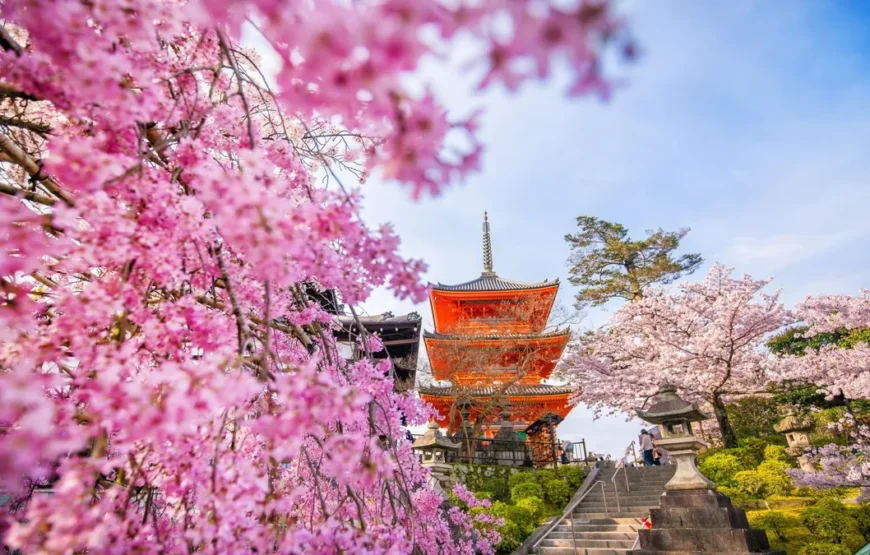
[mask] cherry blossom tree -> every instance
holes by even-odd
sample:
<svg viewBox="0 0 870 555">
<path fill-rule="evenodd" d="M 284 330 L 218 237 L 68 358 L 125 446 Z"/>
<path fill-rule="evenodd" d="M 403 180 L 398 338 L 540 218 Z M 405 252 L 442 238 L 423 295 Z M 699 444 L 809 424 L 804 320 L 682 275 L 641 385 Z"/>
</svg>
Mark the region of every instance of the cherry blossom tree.
<svg viewBox="0 0 870 555">
<path fill-rule="evenodd" d="M 750 276 L 732 277 L 733 270 L 717 263 L 710 269 L 703 282 L 680 284 L 675 292 L 659 288 L 652 289 L 641 299 L 623 305 L 603 328 L 581 337 L 571 348 L 561 371 L 577 389 L 576 401 L 586 403 L 599 411 L 606 409 L 621 411 L 631 414 L 645 405 L 664 380 L 673 383 L 686 400 L 707 404 L 714 413 L 725 447 L 736 447 L 736 440 L 725 405 L 728 399 L 743 395 L 761 393 L 775 376 L 771 369 L 771 355 L 763 350 L 764 341 L 769 334 L 792 322 L 793 317 L 778 300 L 778 291 L 770 294 L 762 292 L 771 280 L 754 280 Z"/>
<path fill-rule="evenodd" d="M 633 46 L 605 0 L 584 0 L 567 10 L 532 1 L 459 2 L 302 0 L 3 0 L 0 7 L 0 413 L 0 544 L 27 552 L 295 552 L 487 553 L 498 540 L 490 525 L 442 503 L 403 437 L 400 422 L 423 423 L 431 414 L 413 396 L 394 394 L 388 363 L 366 360 L 343 362 L 332 339 L 332 318 L 304 293 L 312 286 L 337 289 L 351 307 L 384 285 L 401 298 L 423 299 L 422 262 L 397 255 L 399 240 L 389 225 L 372 229 L 360 219 L 361 192 L 347 181 L 375 172 L 408 186 L 413 195 L 433 194 L 479 167 L 481 151 L 474 118 L 452 122 L 431 92 L 414 96 L 403 83 L 424 56 L 441 53 L 459 33 L 475 41 L 483 88 L 499 83 L 514 91 L 525 80 L 547 78 L 552 60 L 567 60 L 574 79 L 571 94 L 610 93 L 599 58 L 608 47 L 633 55 Z M 282 61 L 274 90 L 260 69 L 257 53 L 239 44 L 243 24 L 255 29 Z M 467 149 L 445 148 L 452 133 L 465 133 Z M 52 497 L 33 493 L 49 486 Z M 363 340 L 366 352 L 378 346 Z"/>
<path fill-rule="evenodd" d="M 814 384 L 831 397 L 843 397 L 849 409 L 848 399 L 870 399 L 870 346 L 863 342 L 857 342 L 853 345 L 826 344 L 817 349 L 807 349 L 804 354 L 782 356 L 778 362 L 782 379 L 800 383 Z M 817 466 L 818 472 L 807 473 L 801 470 L 790 471 L 797 483 L 821 488 L 841 486 L 861 487 L 864 498 L 870 497 L 870 429 L 867 422 L 859 422 L 850 409 L 847 415 L 835 425 L 852 438 L 850 446 L 826 445 L 811 449 L 806 457 Z M 808 328 L 803 334 L 807 339 L 826 333 L 836 333 L 870 327 L 870 291 L 864 290 L 858 296 L 840 295 L 826 295 L 808 298 L 797 307 L 796 315 Z"/>
</svg>

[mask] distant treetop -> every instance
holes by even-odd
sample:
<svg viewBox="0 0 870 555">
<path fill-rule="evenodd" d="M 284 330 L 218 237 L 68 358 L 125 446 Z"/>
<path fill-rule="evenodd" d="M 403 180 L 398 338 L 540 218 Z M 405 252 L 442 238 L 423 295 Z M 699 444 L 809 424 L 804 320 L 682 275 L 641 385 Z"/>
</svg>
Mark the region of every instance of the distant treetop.
<svg viewBox="0 0 870 555">
<path fill-rule="evenodd" d="M 628 230 L 620 224 L 610 222 L 591 216 L 579 216 L 576 221 L 580 231 L 575 234 L 566 234 L 565 239 L 571 246 L 569 278 L 570 283 L 582 287 L 576 296 L 578 307 L 599 306 L 614 298 L 636 300 L 642 297 L 646 288 L 655 283 L 669 284 L 683 275 L 693 273 L 703 261 L 701 254 L 695 253 L 675 257 L 675 252 L 690 228 L 683 228 L 671 233 L 661 229 L 648 231 L 645 239 L 633 240 L 628 237 Z"/>
</svg>

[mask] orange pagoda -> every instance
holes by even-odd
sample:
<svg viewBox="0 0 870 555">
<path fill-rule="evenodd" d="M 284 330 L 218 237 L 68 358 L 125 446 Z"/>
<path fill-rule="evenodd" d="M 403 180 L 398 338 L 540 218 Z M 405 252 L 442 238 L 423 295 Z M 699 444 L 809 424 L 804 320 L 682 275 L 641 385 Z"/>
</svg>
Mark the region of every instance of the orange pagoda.
<svg viewBox="0 0 870 555">
<path fill-rule="evenodd" d="M 434 378 L 449 385 L 419 387 L 421 398 L 435 407 L 438 413 L 436 420 L 441 426 L 459 429 L 463 412 L 471 426 L 480 421 L 487 436 L 493 435 L 505 415 L 515 427 L 522 430 L 549 413 L 558 415 L 561 422 L 571 409 L 567 402 L 572 391 L 568 387 L 542 384 L 551 375 L 569 339 L 570 330 L 544 331 L 559 287 L 559 280 L 528 283 L 502 278 L 493 271 L 492 252 L 488 218 L 485 212 L 483 227 L 483 272 L 479 278 L 456 285 L 435 284 L 430 291 L 430 303 L 434 317 L 435 333 L 424 332 L 424 340 Z"/>
</svg>

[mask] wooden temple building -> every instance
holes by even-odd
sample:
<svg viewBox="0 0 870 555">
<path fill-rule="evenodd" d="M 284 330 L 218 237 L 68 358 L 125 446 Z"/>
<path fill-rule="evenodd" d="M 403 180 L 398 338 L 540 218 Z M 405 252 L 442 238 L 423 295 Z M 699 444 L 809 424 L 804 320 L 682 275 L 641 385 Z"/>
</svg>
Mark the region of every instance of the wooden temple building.
<svg viewBox="0 0 870 555">
<path fill-rule="evenodd" d="M 334 336 L 340 353 L 347 360 L 357 360 L 365 354 L 359 350 L 362 329 L 366 334 L 377 335 L 384 344 L 384 350 L 372 354 L 375 359 L 390 358 L 395 375 L 394 390 L 398 392 L 413 390 L 416 382 L 416 371 L 422 325 L 421 316 L 415 312 L 395 317 L 391 311 L 372 316 L 364 315 L 356 317 L 345 312 L 345 307 L 339 300 L 335 290 L 319 288 L 314 284 L 310 284 L 305 291 L 309 299 L 320 304 L 324 309 L 335 317 Z"/>
<path fill-rule="evenodd" d="M 375 359 L 390 358 L 395 376 L 394 391 L 403 392 L 414 389 L 421 330 L 421 316 L 415 312 L 395 317 L 390 311 L 382 314 L 371 316 L 359 316 L 358 320 L 350 315 L 339 315 L 337 319 L 340 327 L 334 334 L 340 346 L 345 348 L 343 354 L 346 359 L 354 360 L 362 356 L 359 347 L 360 323 L 367 334 L 377 335 L 384 344 L 384 350 L 372 354 Z"/>
<path fill-rule="evenodd" d="M 418 390 L 422 399 L 436 407 L 438 424 L 454 432 L 463 425 L 478 426 L 485 437 L 492 437 L 506 416 L 517 431 L 525 431 L 538 421 L 561 422 L 571 409 L 568 402 L 572 390 L 566 386 L 548 385 L 540 382 L 550 377 L 569 340 L 570 330 L 544 331 L 559 288 L 559 280 L 528 283 L 502 278 L 493 271 L 492 250 L 488 218 L 485 213 L 483 227 L 483 271 L 479 278 L 455 285 L 436 284 L 430 290 L 430 303 L 433 314 L 435 331 L 423 333 L 433 378 L 446 385 L 419 386 Z M 549 433 L 553 426 L 539 426 L 528 429 L 530 442 L 535 431 L 546 432 L 547 437 L 538 439 L 550 442 Z"/>
</svg>

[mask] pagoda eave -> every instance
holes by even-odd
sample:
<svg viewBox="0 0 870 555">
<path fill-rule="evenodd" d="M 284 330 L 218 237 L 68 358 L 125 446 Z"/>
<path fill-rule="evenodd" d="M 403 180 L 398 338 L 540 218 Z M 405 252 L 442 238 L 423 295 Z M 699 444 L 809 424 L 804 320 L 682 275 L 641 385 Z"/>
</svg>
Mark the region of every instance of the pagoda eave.
<svg viewBox="0 0 870 555">
<path fill-rule="evenodd" d="M 550 412 L 565 418 L 574 407 L 569 403 L 574 390 L 561 386 L 512 386 L 503 394 L 507 399 L 512 421 L 521 422 L 528 425 Z M 485 408 L 485 404 L 492 398 L 494 387 L 465 388 L 447 387 L 445 388 L 422 388 L 420 395 L 422 400 L 434 406 L 436 410 L 435 420 L 439 425 L 446 426 L 450 424 L 450 411 L 456 404 L 457 398 L 461 396 L 468 404 L 471 419 L 475 421 L 477 417 Z M 491 408 L 490 413 L 486 419 L 494 422 L 500 419 L 500 410 Z M 454 413 L 454 419 L 458 419 L 458 406 Z"/>
</svg>

